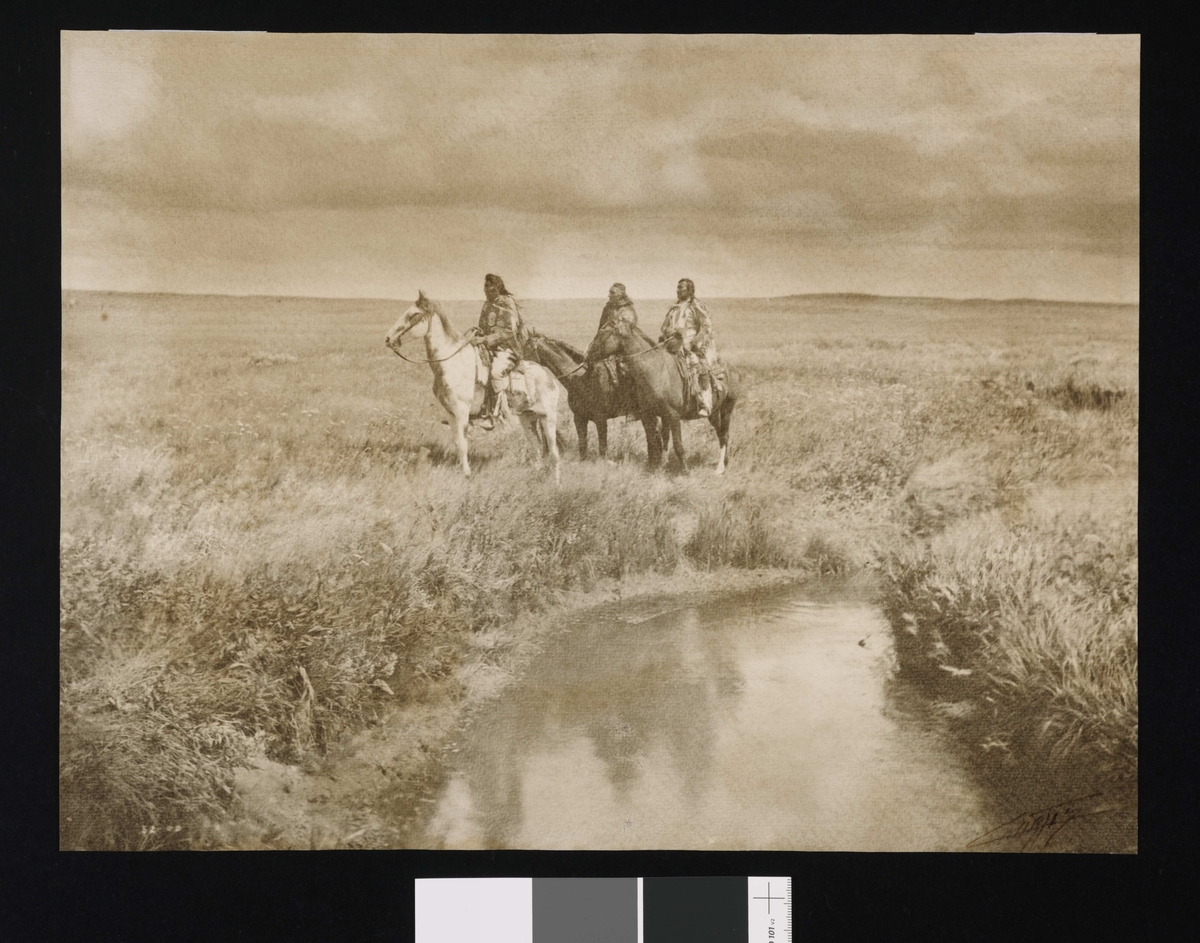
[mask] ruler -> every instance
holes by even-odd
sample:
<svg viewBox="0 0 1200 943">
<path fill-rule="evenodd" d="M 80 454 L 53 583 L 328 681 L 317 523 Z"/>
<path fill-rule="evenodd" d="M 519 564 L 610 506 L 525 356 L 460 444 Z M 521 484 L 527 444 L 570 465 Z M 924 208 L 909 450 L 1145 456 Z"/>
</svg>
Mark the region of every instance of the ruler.
<svg viewBox="0 0 1200 943">
<path fill-rule="evenodd" d="M 748 877 L 748 943 L 792 943 L 792 902 L 790 877 Z"/>
</svg>

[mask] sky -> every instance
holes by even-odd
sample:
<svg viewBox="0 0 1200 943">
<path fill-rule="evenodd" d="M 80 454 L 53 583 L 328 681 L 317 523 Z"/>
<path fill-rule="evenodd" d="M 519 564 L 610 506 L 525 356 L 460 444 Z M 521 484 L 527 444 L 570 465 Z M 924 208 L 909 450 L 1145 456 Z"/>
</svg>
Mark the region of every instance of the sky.
<svg viewBox="0 0 1200 943">
<path fill-rule="evenodd" d="M 486 272 L 499 273 L 518 298 L 603 298 L 616 280 L 635 298 L 669 298 L 679 277 L 693 278 L 700 298 L 839 292 L 902 295 L 1138 302 L 1140 42 L 1137 36 L 1050 35 L 944 36 L 583 35 L 571 36 L 63 32 L 61 42 L 63 286 L 74 289 L 391 298 L 477 298 Z"/>
</svg>

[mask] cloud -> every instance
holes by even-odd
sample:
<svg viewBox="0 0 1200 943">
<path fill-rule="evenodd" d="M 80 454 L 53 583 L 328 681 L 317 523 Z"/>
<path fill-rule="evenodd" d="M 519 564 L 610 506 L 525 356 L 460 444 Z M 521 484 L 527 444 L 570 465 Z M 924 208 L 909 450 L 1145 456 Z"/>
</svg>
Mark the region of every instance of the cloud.
<svg viewBox="0 0 1200 943">
<path fill-rule="evenodd" d="M 310 210 L 342 214 L 393 208 L 460 209 L 482 220 L 493 212 L 555 216 L 562 232 L 598 225 L 629 229 L 634 220 L 649 221 L 660 235 L 717 232 L 731 240 L 755 236 L 840 244 L 848 240 L 972 249 L 1055 248 L 1104 253 L 1137 253 L 1139 64 L 1137 37 L 433 36 L 67 33 L 63 40 L 63 192 L 108 195 L 130 215 L 263 214 Z"/>
<path fill-rule="evenodd" d="M 90 46 L 75 48 L 64 42 L 64 54 L 61 59 L 62 117 L 65 144 L 84 148 L 124 137 L 151 116 L 157 104 L 158 90 L 153 71 L 133 58 L 124 56 L 119 45 L 112 49 Z"/>
</svg>

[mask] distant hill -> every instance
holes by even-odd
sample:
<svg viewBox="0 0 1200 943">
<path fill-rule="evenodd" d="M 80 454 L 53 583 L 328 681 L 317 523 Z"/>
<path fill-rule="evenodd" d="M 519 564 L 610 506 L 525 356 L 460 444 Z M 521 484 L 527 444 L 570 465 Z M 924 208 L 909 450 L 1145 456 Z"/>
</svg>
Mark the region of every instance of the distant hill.
<svg viewBox="0 0 1200 943">
<path fill-rule="evenodd" d="M 841 293 L 805 293 L 776 296 L 725 296 L 703 295 L 701 301 L 739 301 L 805 303 L 822 302 L 915 304 L 928 305 L 1010 305 L 1015 306 L 1058 305 L 1129 308 L 1139 308 L 1138 303 L 1043 299 L 1028 297 L 999 299 L 983 298 L 950 298 L 935 296 L 900 296 L 845 292 Z M 73 289 L 63 287 L 61 295 L 82 297 L 121 296 L 252 299 L 290 301 L 320 301 L 367 304 L 382 303 L 394 304 L 414 300 L 406 298 L 355 297 L 166 292 L 131 292 L 116 290 Z M 598 294 L 595 298 L 543 298 L 517 295 L 521 302 L 588 304 L 604 305 L 604 298 Z M 635 304 L 674 304 L 673 298 L 634 298 Z M 465 299 L 441 298 L 437 300 L 458 304 L 483 303 L 481 297 Z"/>
<path fill-rule="evenodd" d="M 961 305 L 1083 305 L 1103 307 L 1139 307 L 1136 303 L 1064 300 L 1057 299 L 1021 298 L 994 299 L 990 298 L 949 298 L 937 296 L 906 296 L 878 295 L 862 293 L 811 293 L 809 294 L 796 294 L 760 299 L 776 301 L 809 301 L 821 299 L 866 302 L 918 303 L 924 305 L 934 304 Z"/>
</svg>

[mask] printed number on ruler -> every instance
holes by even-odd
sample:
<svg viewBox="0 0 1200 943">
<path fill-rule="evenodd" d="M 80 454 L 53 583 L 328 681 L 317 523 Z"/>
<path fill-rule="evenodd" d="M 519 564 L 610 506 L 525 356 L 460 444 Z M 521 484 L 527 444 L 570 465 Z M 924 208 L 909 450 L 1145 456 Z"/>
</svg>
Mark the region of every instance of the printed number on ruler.
<svg viewBox="0 0 1200 943">
<path fill-rule="evenodd" d="M 787 877 L 749 877 L 748 882 L 749 943 L 792 943 L 791 908 L 791 879 Z"/>
</svg>

